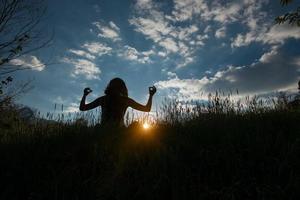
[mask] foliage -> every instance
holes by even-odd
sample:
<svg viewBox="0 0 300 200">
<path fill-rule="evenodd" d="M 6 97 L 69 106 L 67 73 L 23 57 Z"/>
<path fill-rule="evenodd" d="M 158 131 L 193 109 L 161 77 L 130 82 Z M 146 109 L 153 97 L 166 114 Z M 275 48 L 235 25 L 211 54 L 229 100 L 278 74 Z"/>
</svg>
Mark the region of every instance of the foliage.
<svg viewBox="0 0 300 200">
<path fill-rule="evenodd" d="M 281 0 L 280 4 L 281 3 L 283 5 L 287 5 L 292 2 L 294 1 L 292 0 Z"/>
<path fill-rule="evenodd" d="M 223 97 L 217 93 L 211 96 L 208 103 L 193 103 L 186 104 L 176 101 L 170 101 L 165 103 L 157 114 L 159 118 L 149 131 L 144 130 L 137 124 L 126 128 L 87 126 L 86 120 L 81 116 L 71 121 L 65 122 L 61 120 L 46 120 L 39 118 L 30 122 L 23 121 L 13 108 L 1 112 L 1 118 L 5 124 L 0 124 L 0 199 L 139 199 L 298 199 L 299 195 L 300 161 L 300 128 L 299 124 L 300 114 L 299 110 L 289 109 L 286 97 L 281 97 L 272 101 L 274 105 L 266 107 L 265 103 L 270 101 L 260 100 L 256 97 L 243 101 L 239 101 L 229 97 Z"/>
<path fill-rule="evenodd" d="M 43 0 L 34 0 L 30 1 L 24 0 L 2 0 L 0 3 L 0 69 L 0 77 L 18 70 L 28 69 L 28 67 L 24 66 L 20 63 L 19 65 L 9 63 L 11 60 L 16 59 L 45 47 L 51 43 L 52 36 L 43 35 L 44 30 L 41 30 L 40 22 L 45 12 L 45 9 Z M 35 67 L 40 67 L 38 66 L 32 66 Z"/>
<path fill-rule="evenodd" d="M 275 20 L 276 23 L 278 24 L 282 24 L 286 22 L 287 22 L 292 25 L 295 25 L 300 26 L 300 7 L 298 7 L 295 11 L 289 12 L 281 16 L 278 16 Z M 292 2 L 294 1 L 292 0 L 281 0 L 282 7 L 283 6 L 285 6 L 291 3 Z"/>
<path fill-rule="evenodd" d="M 49 45 L 53 37 L 42 34 L 45 32 L 40 25 L 40 22 L 45 12 L 44 0 L 33 0 L 29 1 L 25 0 L 1 0 L 0 3 L 0 107 L 11 105 L 16 97 L 21 95 L 30 89 L 30 80 L 19 85 L 15 83 L 12 85 L 12 73 L 17 71 L 41 66 L 24 66 L 24 63 L 20 62 L 11 63 L 11 61 L 21 58 Z"/>
<path fill-rule="evenodd" d="M 13 78 L 11 76 L 7 77 L 4 81 L 3 79 L 0 83 L 0 95 L 3 95 L 3 91 L 4 87 L 6 87 L 9 83 L 13 81 Z"/>
</svg>

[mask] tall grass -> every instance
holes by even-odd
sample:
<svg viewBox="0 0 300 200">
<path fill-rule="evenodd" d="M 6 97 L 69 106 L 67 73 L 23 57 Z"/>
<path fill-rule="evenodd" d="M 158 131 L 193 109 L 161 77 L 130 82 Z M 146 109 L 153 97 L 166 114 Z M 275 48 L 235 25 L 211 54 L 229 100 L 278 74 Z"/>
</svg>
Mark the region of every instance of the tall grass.
<svg viewBox="0 0 300 200">
<path fill-rule="evenodd" d="M 235 99 L 231 96 L 215 93 L 204 102 L 189 102 L 185 103 L 174 100 L 166 101 L 154 115 L 143 115 L 139 121 L 152 121 L 152 127 L 146 131 L 136 122 L 128 128 L 103 127 L 96 124 L 97 118 L 82 114 L 66 117 L 65 113 L 44 116 L 47 120 L 39 118 L 29 122 L 19 117 L 17 111 L 12 108 L 1 110 L 0 151 L 0 199 L 164 199 L 299 199 L 300 177 L 300 111 L 288 108 L 288 100 L 284 98 L 270 99 L 261 99 L 257 97 L 242 99 Z M 126 118 L 128 124 L 137 119 L 134 113 L 129 113 Z"/>
</svg>

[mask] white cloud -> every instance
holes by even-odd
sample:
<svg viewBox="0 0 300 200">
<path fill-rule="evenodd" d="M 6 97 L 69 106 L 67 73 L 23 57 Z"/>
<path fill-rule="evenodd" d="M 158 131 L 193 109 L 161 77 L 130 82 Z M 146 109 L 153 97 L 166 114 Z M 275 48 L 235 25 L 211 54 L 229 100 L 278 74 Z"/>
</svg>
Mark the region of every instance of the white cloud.
<svg viewBox="0 0 300 200">
<path fill-rule="evenodd" d="M 219 45 L 224 46 L 229 42 L 232 48 L 246 46 L 254 42 L 258 42 L 274 46 L 281 44 L 288 38 L 300 39 L 300 29 L 287 27 L 287 25 L 279 26 L 272 26 L 273 20 L 267 19 L 267 12 L 263 10 L 270 0 L 244 0 L 240 1 L 236 0 L 228 1 L 187 0 L 174 0 L 172 10 L 164 14 L 162 5 L 151 0 L 137 0 L 135 6 L 135 15 L 129 21 L 136 31 L 144 35 L 146 39 L 153 41 L 155 47 L 158 51 L 158 55 L 166 60 L 176 60 L 176 68 L 186 66 L 196 61 L 195 56 L 197 51 L 204 46 L 212 30 L 218 27 L 214 35 L 216 39 L 223 38 L 228 40 L 227 35 L 231 29 L 230 25 L 234 23 L 241 25 L 248 30 L 245 32 L 238 32 L 235 37 Z M 204 29 L 200 28 L 204 24 Z M 171 57 L 173 59 L 165 59 Z"/>
<path fill-rule="evenodd" d="M 95 58 L 95 56 L 85 51 L 81 50 L 70 49 L 69 51 L 74 54 L 78 56 L 79 56 L 92 60 L 96 59 Z"/>
<path fill-rule="evenodd" d="M 223 27 L 219 28 L 217 31 L 216 29 L 215 36 L 217 38 L 222 38 L 226 37 L 226 27 Z"/>
<path fill-rule="evenodd" d="M 175 20 L 180 21 L 184 21 L 189 20 L 194 16 L 204 12 L 208 10 L 208 5 L 202 0 L 174 0 L 174 9 L 172 12 L 173 17 L 174 15 Z"/>
<path fill-rule="evenodd" d="M 176 26 L 176 29 L 174 28 L 173 32 L 172 32 L 169 34 L 175 38 L 178 38 L 180 40 L 189 40 L 190 36 L 194 33 L 195 33 L 199 30 L 197 26 L 195 25 L 191 25 L 187 27 L 179 27 L 177 28 Z"/>
<path fill-rule="evenodd" d="M 273 45 L 282 44 L 286 41 L 285 40 L 293 38 L 294 39 L 300 39 L 300 29 L 297 27 L 289 26 L 288 24 L 285 24 L 281 25 L 274 25 L 269 29 L 264 28 L 259 30 L 253 30 L 243 35 L 244 34 L 238 34 L 234 39 L 231 44 L 232 48 L 237 47 L 246 46 L 252 43 L 253 42 L 260 42 L 265 44 L 269 44 Z"/>
<path fill-rule="evenodd" d="M 287 25 L 289 24 L 286 24 L 282 25 L 274 25 L 266 34 L 262 35 L 257 39 L 266 43 L 273 44 L 282 43 L 287 39 L 292 38 L 296 39 L 300 39 L 300 30 L 298 27 Z"/>
<path fill-rule="evenodd" d="M 152 0 L 137 0 L 135 6 L 137 10 L 151 9 L 153 5 L 152 2 Z"/>
<path fill-rule="evenodd" d="M 107 45 L 97 42 L 92 42 L 90 43 L 85 43 L 85 44 L 81 46 L 90 52 L 90 53 L 95 54 L 99 56 L 103 55 L 108 54 L 112 51 L 112 48 L 107 46 Z"/>
<path fill-rule="evenodd" d="M 187 66 L 189 64 L 194 62 L 194 58 L 192 57 L 184 57 L 184 59 L 180 62 L 177 64 L 177 68 L 181 68 Z"/>
<path fill-rule="evenodd" d="M 167 55 L 167 53 L 162 51 L 160 51 L 159 50 L 158 55 L 162 57 L 166 57 Z"/>
<path fill-rule="evenodd" d="M 286 90 L 294 87 L 295 89 L 300 76 L 300 57 L 294 57 L 290 56 L 287 58 L 282 55 L 277 48 L 273 48 L 270 52 L 265 53 L 259 60 L 259 61 L 247 66 L 230 66 L 223 70 L 221 70 L 212 75 L 209 74 L 199 79 L 180 79 L 177 75 L 171 74 L 168 76 L 168 80 L 160 81 L 154 84 L 161 90 L 166 91 L 174 98 L 174 97 L 180 100 L 196 100 L 205 99 L 210 92 L 214 92 L 221 89 L 223 92 L 239 90 L 239 95 L 249 95 L 269 93 L 279 90 Z"/>
<path fill-rule="evenodd" d="M 207 26 L 206 27 L 204 30 L 204 33 L 209 33 L 211 30 L 211 25 L 209 25 Z"/>
<path fill-rule="evenodd" d="M 288 30 L 288 28 L 284 28 L 274 27 L 269 30 L 265 27 L 270 27 L 274 21 L 266 20 L 267 13 L 262 10 L 263 6 L 268 4 L 270 0 L 262 0 L 258 1 L 254 0 L 230 1 L 214 1 L 210 2 L 202 0 L 174 0 L 174 8 L 172 12 L 172 16 L 168 16 L 168 19 L 181 22 L 187 20 L 192 21 L 196 18 L 198 18 L 205 22 L 214 21 L 222 24 L 222 27 L 215 32 L 215 38 L 221 38 L 226 37 L 226 29 L 228 24 L 236 22 L 240 22 L 249 28 L 249 32 L 245 33 L 238 33 L 236 37 L 232 39 L 231 47 L 239 47 L 248 45 L 254 41 L 272 44 L 281 42 L 288 38 L 299 38 L 299 29 L 295 28 L 292 30 Z M 203 33 L 207 33 L 211 30 L 211 26 L 207 26 Z M 194 40 L 189 43 L 194 44 Z"/>
<path fill-rule="evenodd" d="M 160 90 L 167 90 L 168 92 L 168 96 L 172 98 L 175 98 L 179 100 L 190 100 L 201 99 L 203 98 L 202 94 L 203 94 L 201 90 L 204 85 L 208 83 L 209 80 L 207 78 L 197 79 L 179 79 L 176 75 L 172 74 L 172 77 L 165 81 L 159 81 L 155 83 L 155 86 Z"/>
<path fill-rule="evenodd" d="M 232 48 L 236 47 L 240 47 L 249 45 L 251 43 L 256 40 L 257 37 L 253 34 L 255 33 L 250 32 L 248 33 L 244 34 L 246 35 L 238 34 L 237 37 L 232 41 L 231 46 Z"/>
<path fill-rule="evenodd" d="M 65 108 L 64 112 L 69 113 L 79 112 L 79 107 L 78 103 L 71 103 Z"/>
<path fill-rule="evenodd" d="M 100 79 L 99 76 L 101 74 L 101 70 L 92 62 L 88 60 L 82 59 L 74 59 L 64 58 L 62 61 L 69 64 L 74 65 L 74 68 L 71 73 L 71 76 L 76 77 L 80 75 L 84 76 L 85 78 L 89 80 L 96 79 Z"/>
<path fill-rule="evenodd" d="M 216 1 L 211 2 L 203 0 L 174 0 L 174 9 L 172 12 L 173 19 L 176 21 L 183 22 L 183 21 L 192 20 L 195 18 L 199 18 L 205 21 L 214 21 L 219 22 L 223 24 L 231 23 L 237 21 L 242 16 L 240 12 L 243 10 L 243 6 L 248 2 L 231 2 L 221 1 L 221 3 Z"/>
<path fill-rule="evenodd" d="M 166 39 L 162 39 L 159 43 L 159 45 L 163 47 L 168 51 L 175 53 L 179 50 L 179 49 L 176 42 L 171 38 L 164 38 Z"/>
<path fill-rule="evenodd" d="M 243 0 L 244 7 L 243 8 L 243 14 L 242 23 L 248 27 L 249 32 L 243 33 L 238 33 L 235 38 L 232 39 L 231 47 L 233 48 L 237 47 L 246 46 L 254 42 L 257 42 L 265 44 L 274 45 L 283 44 L 286 40 L 291 38 L 298 39 L 300 38 L 300 32 L 299 28 L 291 26 L 287 24 L 278 25 L 274 25 L 274 21 L 269 19 L 266 12 L 262 10 L 263 6 L 270 2 L 267 0 L 255 1 L 257 0 Z"/>
<path fill-rule="evenodd" d="M 155 54 L 155 51 L 151 49 L 147 51 L 142 51 L 141 54 L 143 54 L 145 56 L 150 56 Z"/>
<path fill-rule="evenodd" d="M 126 45 L 122 51 L 120 53 L 119 51 L 119 56 L 124 58 L 125 59 L 132 61 L 133 61 L 145 64 L 146 63 L 150 63 L 152 62 L 150 58 L 150 56 L 154 54 L 154 52 L 153 50 L 145 51 L 140 52 L 138 51 L 133 47 Z"/>
<path fill-rule="evenodd" d="M 271 49 L 271 51 L 264 53 L 259 60 L 261 63 L 270 63 L 274 57 L 275 56 L 278 54 L 278 46 L 273 46 Z"/>
<path fill-rule="evenodd" d="M 178 62 L 177 67 L 181 67 L 193 62 L 194 61 L 193 56 L 197 48 L 204 46 L 204 40 L 208 39 L 208 35 L 202 35 L 199 33 L 199 29 L 197 25 L 193 23 L 187 26 L 181 26 L 172 24 L 173 19 L 163 13 L 164 12 L 159 11 L 159 7 L 154 6 L 153 2 L 144 1 L 136 3 L 141 5 L 135 6 L 145 10 L 143 10 L 142 16 L 137 16 L 129 19 L 129 23 L 134 26 L 136 31 L 144 35 L 148 39 L 152 40 L 155 44 L 158 50 L 158 55 L 165 59 L 168 56 L 179 56 L 182 60 Z M 150 6 L 151 3 L 151 9 L 144 9 L 144 7 Z"/>
<path fill-rule="evenodd" d="M 213 7 L 209 14 L 208 12 L 206 16 L 208 20 L 212 16 L 215 21 L 223 23 L 223 24 L 231 22 L 230 23 L 237 21 L 240 17 L 240 13 L 239 12 L 241 11 L 242 7 L 241 3 L 229 3 L 231 4 L 227 5 L 224 6 L 220 4 L 218 5 L 213 5 Z"/>
<path fill-rule="evenodd" d="M 171 32 L 173 31 L 173 27 L 170 26 L 167 21 L 165 21 L 163 14 L 157 11 L 151 11 L 150 15 L 146 17 L 135 17 L 131 19 L 128 20 L 130 24 L 135 26 L 136 31 L 141 33 L 146 36 L 146 38 L 153 40 L 155 42 L 159 42 L 163 37 L 167 35 Z"/>
<path fill-rule="evenodd" d="M 25 68 L 27 68 L 38 71 L 41 71 L 45 69 L 45 64 L 44 64 L 35 56 L 28 55 L 24 55 L 19 58 L 14 59 L 10 61 L 10 64 L 18 66 Z"/>
<path fill-rule="evenodd" d="M 99 31 L 98 36 L 101 37 L 113 40 L 114 41 L 122 40 L 121 39 L 119 35 L 120 30 L 119 28 L 114 22 L 110 21 L 109 24 L 109 26 L 106 26 L 99 22 L 94 22 L 93 25 L 95 25 Z"/>
<path fill-rule="evenodd" d="M 176 73 L 168 71 L 167 73 L 168 77 L 168 79 L 178 78 Z"/>
<path fill-rule="evenodd" d="M 110 27 L 115 30 L 119 32 L 120 30 L 120 29 L 114 22 L 110 21 L 109 24 Z"/>
</svg>

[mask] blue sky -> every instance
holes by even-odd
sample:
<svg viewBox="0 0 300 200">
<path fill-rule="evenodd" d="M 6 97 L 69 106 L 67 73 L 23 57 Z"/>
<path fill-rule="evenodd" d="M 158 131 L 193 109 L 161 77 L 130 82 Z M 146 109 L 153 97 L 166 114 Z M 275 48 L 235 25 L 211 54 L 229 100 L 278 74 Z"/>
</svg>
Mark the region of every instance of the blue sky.
<svg viewBox="0 0 300 200">
<path fill-rule="evenodd" d="M 291 7 L 281 7 L 279 1 L 263 0 L 234 0 L 230 1 L 210 0 L 138 0 L 134 1 L 114 0 L 48 0 L 47 13 L 41 24 L 48 30 L 53 29 L 55 33 L 53 43 L 50 47 L 12 62 L 29 66 L 39 64 L 39 68 L 19 72 L 14 74 L 15 80 L 19 81 L 31 79 L 34 88 L 22 97 L 19 102 L 38 109 L 43 112 L 52 111 L 55 104 L 64 104 L 66 111 L 77 111 L 82 92 L 85 87 L 91 87 L 94 92 L 88 98 L 88 102 L 101 95 L 107 84 L 113 77 L 120 77 L 125 80 L 131 97 L 142 103 L 146 102 L 148 94 L 148 86 L 155 85 L 159 88 L 154 103 L 159 104 L 164 97 L 176 98 L 180 100 L 198 100 L 205 99 L 208 93 L 218 90 L 228 91 L 238 89 L 240 96 L 259 94 L 267 94 L 282 90 L 295 91 L 300 72 L 300 28 L 283 25 L 278 26 L 273 23 L 275 17 L 291 9 Z M 55 64 L 48 66 L 43 66 L 49 59 Z"/>
</svg>

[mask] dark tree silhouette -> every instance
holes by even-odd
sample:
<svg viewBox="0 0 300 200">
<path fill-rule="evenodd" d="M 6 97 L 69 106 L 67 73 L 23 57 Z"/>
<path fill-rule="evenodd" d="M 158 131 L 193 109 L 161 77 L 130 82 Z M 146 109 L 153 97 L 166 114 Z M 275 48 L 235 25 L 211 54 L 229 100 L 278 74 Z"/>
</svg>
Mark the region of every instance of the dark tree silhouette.
<svg viewBox="0 0 300 200">
<path fill-rule="evenodd" d="M 0 3 L 0 76 L 2 76 L 13 72 L 19 70 L 27 69 L 28 68 L 21 65 L 14 65 L 9 62 L 14 59 L 15 59 L 40 49 L 49 45 L 52 39 L 52 35 L 45 35 L 40 25 L 40 21 L 44 15 L 46 8 L 43 0 L 1 0 Z M 40 67 L 38 66 L 32 66 L 35 67 Z"/>
<path fill-rule="evenodd" d="M 21 62 L 20 64 L 10 62 L 15 59 L 22 58 L 22 56 L 29 55 L 33 52 L 50 45 L 54 34 L 47 34 L 45 30 L 41 26 L 41 21 L 44 16 L 46 9 L 44 0 L 0 0 L 0 106 L 5 102 L 12 102 L 15 97 L 27 91 L 31 87 L 29 86 L 30 80 L 20 85 L 16 84 L 10 84 L 13 80 L 10 74 L 15 71 L 42 66 L 24 66 Z M 8 93 L 8 87 L 12 88 Z"/>
<path fill-rule="evenodd" d="M 292 25 L 296 25 L 300 27 L 300 6 L 298 6 L 298 8 L 294 11 L 289 12 L 281 16 L 278 16 L 275 20 L 276 23 L 278 24 L 282 24 L 287 22 Z M 281 0 L 280 2 L 282 6 L 285 6 L 293 2 L 293 0 Z"/>
<path fill-rule="evenodd" d="M 286 5 L 292 2 L 294 0 L 281 0 L 281 4 L 284 5 Z"/>
</svg>

